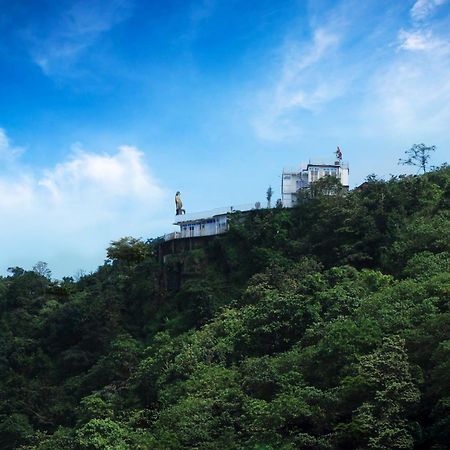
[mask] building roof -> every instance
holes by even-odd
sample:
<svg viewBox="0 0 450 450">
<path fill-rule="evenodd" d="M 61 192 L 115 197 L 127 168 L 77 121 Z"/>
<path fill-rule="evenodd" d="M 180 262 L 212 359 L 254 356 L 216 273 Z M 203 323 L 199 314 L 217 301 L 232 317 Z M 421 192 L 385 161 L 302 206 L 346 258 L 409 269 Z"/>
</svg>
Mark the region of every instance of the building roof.
<svg viewBox="0 0 450 450">
<path fill-rule="evenodd" d="M 298 174 L 304 171 L 308 171 L 308 167 L 314 166 L 315 167 L 339 167 L 343 169 L 348 169 L 350 164 L 346 161 L 335 161 L 330 163 L 320 159 L 313 159 L 308 161 L 309 162 L 296 167 L 283 167 L 283 174 Z"/>
<path fill-rule="evenodd" d="M 222 216 L 231 213 L 239 211 L 247 211 L 255 208 L 255 204 L 246 204 L 240 205 L 232 206 L 217 208 L 210 210 L 199 212 L 189 213 L 175 216 L 174 225 L 180 225 L 186 223 L 190 223 L 197 222 L 213 218 L 217 216 Z"/>
</svg>

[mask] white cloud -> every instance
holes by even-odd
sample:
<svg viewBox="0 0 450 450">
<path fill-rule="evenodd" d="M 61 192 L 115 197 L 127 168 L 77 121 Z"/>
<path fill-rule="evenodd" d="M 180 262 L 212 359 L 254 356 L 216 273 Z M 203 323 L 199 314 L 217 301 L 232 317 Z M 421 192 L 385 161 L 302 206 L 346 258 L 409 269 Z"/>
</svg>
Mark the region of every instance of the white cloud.
<svg viewBox="0 0 450 450">
<path fill-rule="evenodd" d="M 346 82 L 334 72 L 323 70 L 328 61 L 333 60 L 340 42 L 340 36 L 328 28 L 318 28 L 313 31 L 312 41 L 305 43 L 290 41 L 284 47 L 282 53 L 282 67 L 274 86 L 260 94 L 260 108 L 253 121 L 253 125 L 258 136 L 263 139 L 274 140 L 279 140 L 297 135 L 300 131 L 299 125 L 295 123 L 292 116 L 297 112 L 302 111 L 316 112 L 324 105 L 340 96 L 345 89 Z"/>
<path fill-rule="evenodd" d="M 450 50 L 450 43 L 446 40 L 434 37 L 431 30 L 420 30 L 408 31 L 401 29 L 398 36 L 399 40 L 399 48 L 404 50 L 417 51 L 431 51 L 436 53 L 438 52 L 442 54 L 448 53 Z"/>
<path fill-rule="evenodd" d="M 411 18 L 416 21 L 422 21 L 430 17 L 433 13 L 436 8 L 443 4 L 448 0 L 417 0 L 414 4 L 410 11 Z"/>
<path fill-rule="evenodd" d="M 33 205 L 35 198 L 35 194 L 33 188 L 33 181 L 28 177 L 18 175 L 20 176 L 8 177 L 4 177 L 0 178 L 0 210 L 3 220 L 3 224 L 7 223 L 8 217 L 8 211 L 15 210 L 20 213 Z"/>
<path fill-rule="evenodd" d="M 361 20 L 368 12 L 360 2 L 344 2 L 329 12 L 308 42 L 293 42 L 283 47 L 281 61 L 278 71 L 272 63 L 272 80 L 261 89 L 251 123 L 260 139 L 289 143 L 308 139 L 312 129 L 319 131 L 322 123 L 330 133 L 339 134 L 351 124 L 351 133 L 369 136 L 397 137 L 400 132 L 403 136 L 409 133 L 419 139 L 428 133 L 444 135 L 450 121 L 450 43 L 447 29 L 442 26 L 442 21 L 432 22 L 412 22 L 411 29 L 397 28 L 401 21 L 392 19 L 396 13 L 395 8 L 369 22 L 363 33 L 354 25 L 357 19 Z M 427 7 L 428 15 L 444 1 L 434 0 L 431 5 L 416 1 L 414 17 L 426 17 L 423 8 Z M 397 42 L 392 42 L 392 36 L 397 36 Z"/>
<path fill-rule="evenodd" d="M 450 119 L 450 62 L 447 58 L 443 58 L 436 52 L 421 51 L 402 54 L 390 64 L 378 72 L 370 84 L 372 90 L 366 99 L 367 109 L 370 113 L 367 120 L 378 133 L 388 132 L 421 139 L 425 136 L 436 137 L 446 133 Z"/>
<path fill-rule="evenodd" d="M 10 161 L 16 158 L 22 154 L 23 149 L 19 147 L 13 146 L 8 137 L 4 129 L 0 127 L 0 160 Z"/>
<path fill-rule="evenodd" d="M 99 154 L 87 151 L 76 146 L 69 159 L 39 173 L 35 172 L 25 175 L 24 167 L 17 167 L 15 172 L 0 176 L 0 245 L 2 249 L 0 256 L 0 272 L 13 265 L 30 267 L 38 260 L 46 260 L 57 276 L 71 275 L 79 268 L 91 270 L 102 262 L 109 241 L 128 235 L 151 237 L 170 228 L 170 222 L 164 216 L 163 202 L 167 196 L 167 192 L 155 178 L 145 161 L 143 153 L 133 147 L 123 146 L 111 154 Z"/>
<path fill-rule="evenodd" d="M 89 153 L 76 146 L 74 154 L 69 161 L 58 164 L 55 168 L 46 171 L 45 176 L 39 180 L 38 184 L 48 189 L 54 199 L 63 199 L 74 194 L 78 197 L 81 189 L 85 194 L 91 195 L 91 189 L 105 197 L 102 199 L 116 201 L 124 197 L 129 198 L 149 200 L 160 196 L 161 190 L 149 174 L 147 169 L 142 163 L 143 154 L 133 147 L 121 146 L 115 155 L 101 155 Z"/>
<path fill-rule="evenodd" d="M 411 30 L 400 29 L 398 36 L 398 42 L 397 51 L 393 58 L 379 69 L 369 83 L 371 91 L 366 100 L 369 104 L 368 108 L 372 111 L 370 115 L 372 124 L 388 132 L 423 139 L 426 135 L 433 139 L 446 132 L 450 118 L 450 44 L 448 38 L 448 31 L 429 23 L 419 25 L 415 24 Z M 445 1 L 424 1 L 418 0 L 411 11 L 411 15 L 414 20 L 424 20 L 431 15 L 432 11 Z"/>
<path fill-rule="evenodd" d="M 56 22 L 47 30 L 43 31 L 35 28 L 30 32 L 31 52 L 34 62 L 48 75 L 71 76 L 78 60 L 84 52 L 96 42 L 101 35 L 128 18 L 131 14 L 133 2 L 124 0 L 114 0 L 106 2 L 99 0 L 78 0 L 73 2 L 70 8 L 61 12 L 57 17 Z"/>
</svg>

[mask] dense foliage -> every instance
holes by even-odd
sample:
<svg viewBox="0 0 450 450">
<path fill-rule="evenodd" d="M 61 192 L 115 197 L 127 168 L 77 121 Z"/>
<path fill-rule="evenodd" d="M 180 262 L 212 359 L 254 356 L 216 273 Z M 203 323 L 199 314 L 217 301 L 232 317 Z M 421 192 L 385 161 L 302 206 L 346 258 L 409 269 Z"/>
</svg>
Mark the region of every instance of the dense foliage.
<svg viewBox="0 0 450 450">
<path fill-rule="evenodd" d="M 157 261 L 158 243 L 126 238 L 116 242 L 107 250 L 110 260 L 91 275 L 54 282 L 41 262 L 34 272 L 12 267 L 9 276 L 0 278 L 0 448 L 30 450 L 91 449 L 445 449 L 450 440 L 450 168 L 444 167 L 421 176 L 407 176 L 384 181 L 372 176 L 358 189 L 345 195 L 337 189 L 331 197 L 319 189 L 300 199 L 298 208 L 257 210 L 246 216 L 235 215 L 230 232 L 185 255 L 166 258 L 164 267 Z M 166 290 L 164 281 L 170 274 L 183 276 L 180 290 Z"/>
</svg>

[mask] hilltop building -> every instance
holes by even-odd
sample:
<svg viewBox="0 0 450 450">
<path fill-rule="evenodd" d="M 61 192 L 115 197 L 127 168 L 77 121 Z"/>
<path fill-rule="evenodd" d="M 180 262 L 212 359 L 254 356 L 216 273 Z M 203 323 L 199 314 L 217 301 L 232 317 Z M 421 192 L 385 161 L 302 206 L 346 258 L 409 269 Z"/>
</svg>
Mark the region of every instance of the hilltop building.
<svg viewBox="0 0 450 450">
<path fill-rule="evenodd" d="M 159 248 L 159 255 L 161 262 L 165 262 L 167 257 L 171 255 L 178 254 L 198 248 L 200 248 L 212 237 L 226 232 L 229 228 L 228 218 L 230 214 L 237 212 L 247 212 L 253 209 L 259 209 L 260 205 L 257 201 L 254 205 L 250 204 L 219 208 L 203 212 L 183 214 L 176 214 L 173 224 L 179 226 L 179 231 L 172 232 L 164 235 L 164 239 Z"/>
<path fill-rule="evenodd" d="M 188 258 L 192 254 L 192 250 L 204 248 L 214 236 L 227 232 L 229 228 L 229 218 L 231 214 L 239 211 L 245 214 L 252 210 L 261 208 L 260 202 L 250 204 L 226 207 L 195 213 L 185 213 L 181 199 L 181 194 L 178 190 L 175 197 L 175 206 L 176 214 L 173 224 L 177 226 L 179 230 L 166 234 L 158 246 L 158 259 L 164 267 L 160 281 L 162 287 L 171 290 L 178 290 L 185 280 L 203 275 L 201 270 L 196 265 L 195 261 Z M 282 197 L 281 201 L 283 207 L 292 207 L 296 204 L 298 190 L 307 189 L 314 182 L 326 176 L 333 176 L 339 178 L 343 187 L 349 189 L 349 171 L 348 164 L 342 161 L 342 154 L 338 148 L 335 163 L 325 163 L 321 161 L 311 161 L 303 167 L 283 170 L 281 190 Z M 268 208 L 270 204 L 268 200 Z"/>
<path fill-rule="evenodd" d="M 202 212 L 177 215 L 175 216 L 174 225 L 180 226 L 180 231 L 175 231 L 164 236 L 165 241 L 183 238 L 190 238 L 211 236 L 223 233 L 228 230 L 228 215 L 237 211 L 244 212 L 254 209 L 259 209 L 259 204 L 257 203 L 254 205 L 250 204 L 226 207 L 218 208 L 211 210 Z"/>
<path fill-rule="evenodd" d="M 349 190 L 349 167 L 348 163 L 342 161 L 342 154 L 338 148 L 339 152 L 336 152 L 336 159 L 333 163 L 317 160 L 310 160 L 307 164 L 302 167 L 294 168 L 284 168 L 282 175 L 282 183 L 281 187 L 282 195 L 282 203 L 284 207 L 292 207 L 296 204 L 298 191 L 304 189 L 308 189 L 311 184 L 320 179 L 326 176 L 333 176 L 339 179 L 344 189 Z"/>
<path fill-rule="evenodd" d="M 180 192 L 177 192 L 175 197 L 176 213 L 174 224 L 178 226 L 180 230 L 164 235 L 165 242 L 189 238 L 199 238 L 217 235 L 226 232 L 229 226 L 228 221 L 229 214 L 238 211 L 245 212 L 262 207 L 259 203 L 242 205 L 219 208 L 202 212 L 185 214 L 180 196 Z M 334 163 L 329 163 L 316 160 L 311 160 L 305 166 L 294 169 L 283 169 L 281 190 L 282 196 L 281 202 L 284 207 L 292 207 L 296 204 L 298 191 L 302 189 L 306 189 L 314 182 L 326 176 L 333 176 L 339 179 L 344 188 L 348 190 L 349 184 L 349 170 L 348 163 L 342 161 L 342 153 L 338 147 Z"/>
</svg>

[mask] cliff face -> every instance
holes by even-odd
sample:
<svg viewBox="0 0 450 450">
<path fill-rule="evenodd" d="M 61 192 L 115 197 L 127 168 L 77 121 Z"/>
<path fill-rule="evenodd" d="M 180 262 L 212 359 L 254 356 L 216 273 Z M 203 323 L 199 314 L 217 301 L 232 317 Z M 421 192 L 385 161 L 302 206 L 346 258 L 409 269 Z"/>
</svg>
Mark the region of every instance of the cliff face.
<svg viewBox="0 0 450 450">
<path fill-rule="evenodd" d="M 109 261 L 94 273 L 77 280 L 51 281 L 43 274 L 16 269 L 0 280 L 0 447 L 6 449 L 148 449 L 258 449 L 445 448 L 450 439 L 449 431 L 450 312 L 448 298 L 450 290 L 450 169 L 445 167 L 419 177 L 403 177 L 385 182 L 371 178 L 359 191 L 333 197 L 319 193 L 313 198 L 300 198 L 298 208 L 255 211 L 231 222 L 230 232 L 210 239 L 164 243 L 123 238 L 108 249 Z"/>
</svg>

